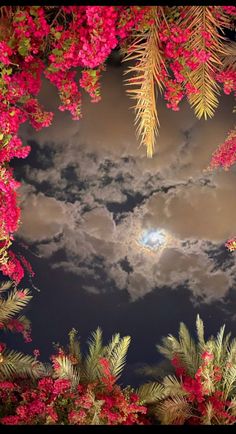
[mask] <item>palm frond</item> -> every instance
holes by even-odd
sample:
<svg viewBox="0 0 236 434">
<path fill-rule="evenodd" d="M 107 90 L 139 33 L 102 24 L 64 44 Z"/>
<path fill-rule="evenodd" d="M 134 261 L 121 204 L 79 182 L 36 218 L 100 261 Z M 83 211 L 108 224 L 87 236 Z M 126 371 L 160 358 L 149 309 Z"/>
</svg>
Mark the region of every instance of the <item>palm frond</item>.
<svg viewBox="0 0 236 434">
<path fill-rule="evenodd" d="M 232 415 L 235 416 L 236 416 L 236 398 L 235 398 L 231 399 L 231 400 L 229 408 L 231 412 Z"/>
<path fill-rule="evenodd" d="M 141 141 L 141 145 L 145 145 L 147 149 L 147 156 L 152 157 L 156 138 L 157 136 L 159 123 L 156 106 L 156 84 L 161 92 L 163 87 L 161 76 L 161 68 L 164 64 L 162 57 L 158 32 L 160 18 L 158 12 L 159 7 L 155 6 L 150 8 L 150 12 L 153 22 L 145 33 L 143 30 L 137 33 L 134 41 L 128 48 L 127 53 L 123 61 L 134 60 L 135 64 L 129 67 L 126 73 L 132 73 L 132 77 L 126 80 L 126 84 L 134 88 L 127 90 L 133 100 L 135 100 L 135 112 L 136 116 L 135 123 L 137 126 L 137 133 Z"/>
<path fill-rule="evenodd" d="M 77 331 L 73 328 L 69 333 L 69 351 L 72 356 L 74 356 L 78 363 L 82 361 L 82 356 L 81 352 L 80 343 L 78 339 L 76 339 Z"/>
<path fill-rule="evenodd" d="M 198 118 L 204 117 L 205 119 L 213 117 L 215 110 L 218 105 L 218 96 L 220 88 L 214 77 L 214 71 L 222 65 L 221 55 L 225 53 L 223 41 L 224 38 L 219 34 L 219 29 L 221 29 L 223 25 L 228 25 L 227 19 L 222 14 L 221 19 L 217 19 L 212 13 L 210 6 L 189 6 L 186 18 L 184 18 L 185 22 L 191 29 L 192 33 L 190 39 L 188 48 L 192 50 L 196 49 L 201 50 L 207 50 L 210 54 L 210 58 L 205 62 L 201 63 L 197 69 L 189 72 L 188 77 L 191 83 L 199 92 L 195 94 L 192 94 L 188 97 L 190 104 L 194 109 L 195 113 Z M 202 31 L 206 32 L 211 35 L 211 43 L 210 47 L 206 47 L 206 42 L 203 36 Z"/>
<path fill-rule="evenodd" d="M 164 395 L 165 397 L 172 396 L 186 396 L 188 393 L 184 390 L 182 385 L 175 375 L 169 375 L 165 377 L 164 377 L 163 381 L 164 391 Z"/>
<path fill-rule="evenodd" d="M 235 338 L 228 344 L 227 349 L 227 356 L 225 362 L 226 364 L 229 363 L 236 365 L 236 340 Z"/>
<path fill-rule="evenodd" d="M 118 344 L 120 341 L 120 335 L 121 334 L 117 333 L 116 334 L 112 336 L 110 343 L 105 347 L 104 354 L 107 359 L 110 360 L 110 358 L 114 349 Z"/>
<path fill-rule="evenodd" d="M 195 342 L 194 341 L 191 337 L 189 332 L 187 328 L 184 323 L 180 322 L 179 336 L 179 340 L 181 348 L 181 353 L 180 351 L 179 355 L 184 364 L 187 368 L 189 373 L 194 374 L 198 368 L 199 361 L 198 358 L 198 354 Z"/>
<path fill-rule="evenodd" d="M 233 364 L 230 368 L 230 369 L 226 367 L 225 370 L 223 384 L 223 391 L 225 398 L 226 399 L 227 399 L 234 396 L 236 391 L 236 366 L 234 365 L 233 367 Z"/>
<path fill-rule="evenodd" d="M 102 406 L 104 402 L 103 400 L 94 400 L 93 404 L 92 409 L 93 414 L 91 414 L 91 425 L 101 425 L 101 420 L 99 416 L 101 409 Z"/>
<path fill-rule="evenodd" d="M 190 405 L 184 397 L 172 397 L 174 398 L 167 399 L 162 403 L 158 405 L 155 412 L 157 416 L 160 420 L 162 425 L 179 424 L 179 425 L 183 424 L 188 418 L 192 416 Z"/>
<path fill-rule="evenodd" d="M 214 410 L 212 404 L 209 402 L 207 402 L 205 409 L 205 411 L 201 419 L 201 424 L 204 425 L 212 425 L 212 419 L 214 415 Z"/>
<path fill-rule="evenodd" d="M 8 282 L 4 282 L 0 284 L 0 293 L 2 293 L 6 291 L 10 288 L 12 287 L 12 282 L 10 281 L 6 281 Z"/>
<path fill-rule="evenodd" d="M 154 403 L 163 399 L 164 395 L 164 386 L 156 382 L 151 382 L 142 385 L 135 391 L 138 395 L 142 404 L 149 404 Z"/>
<path fill-rule="evenodd" d="M 56 377 L 59 378 L 63 379 L 67 379 L 71 381 L 72 388 L 74 388 L 78 385 L 80 380 L 80 376 L 78 371 L 72 364 L 68 357 L 62 356 L 64 357 L 58 357 L 57 360 L 58 365 L 59 365 L 56 371 Z"/>
<path fill-rule="evenodd" d="M 21 352 L 17 352 L 12 350 L 6 350 L 1 354 L 0 371 L 0 380 L 12 379 L 16 376 L 19 377 L 25 377 L 38 378 L 42 375 L 43 369 L 43 364 L 39 363 L 34 361 L 36 360 L 31 356 L 22 354 Z"/>
<path fill-rule="evenodd" d="M 115 376 L 117 378 L 119 378 L 124 367 L 126 361 L 126 357 L 127 353 L 130 343 L 131 339 L 130 336 L 125 336 L 125 337 L 121 339 L 113 349 L 113 350 L 109 359 L 110 364 L 111 368 L 111 374 Z"/>
<path fill-rule="evenodd" d="M 227 347 L 231 334 L 229 333 L 224 339 L 225 325 L 223 325 L 217 335 L 216 340 L 215 338 L 214 353 L 215 360 L 219 365 L 223 362 L 224 362 L 227 352 Z"/>
<path fill-rule="evenodd" d="M 178 340 L 172 335 L 168 335 L 168 336 L 163 338 L 162 341 L 162 345 L 156 345 L 157 350 L 166 357 L 170 360 L 173 358 L 176 353 L 179 353 L 180 349 L 180 345 Z"/>
<path fill-rule="evenodd" d="M 204 325 L 198 313 L 196 321 L 196 326 L 198 341 L 198 346 L 201 352 L 203 349 L 205 345 L 204 330 Z"/>
<path fill-rule="evenodd" d="M 139 375 L 143 375 L 143 376 L 151 378 L 156 381 L 164 377 L 172 372 L 173 369 L 171 365 L 168 360 L 164 360 L 156 364 L 150 365 L 147 364 L 140 367 L 135 370 L 135 372 Z"/>
<path fill-rule="evenodd" d="M 33 297 L 29 295 L 29 289 L 25 289 L 20 292 L 24 293 L 24 297 L 22 298 L 18 296 L 18 292 L 17 290 L 13 290 L 8 296 L 6 300 L 2 299 L 0 299 L 0 322 L 5 322 L 13 317 L 25 307 L 32 298 Z"/>
<path fill-rule="evenodd" d="M 174 336 L 170 335 L 162 339 L 162 345 L 157 345 L 157 349 L 166 357 L 171 360 L 177 355 L 185 368 L 187 369 L 190 375 L 195 373 L 198 367 L 198 354 L 196 346 L 193 340 L 190 335 L 189 331 L 183 323 L 181 322 L 179 332 L 179 341 Z"/>
<path fill-rule="evenodd" d="M 87 379 L 90 382 L 94 381 L 100 374 L 100 370 L 99 359 L 103 356 L 104 352 L 104 348 L 102 344 L 102 332 L 100 328 L 98 327 L 96 331 L 92 333 L 92 337 L 89 341 L 89 350 L 84 362 L 84 372 Z"/>
<path fill-rule="evenodd" d="M 231 42 L 224 45 L 224 48 L 225 52 L 221 57 L 224 69 L 230 68 L 228 69 L 236 70 L 236 43 L 235 41 L 231 41 Z"/>
</svg>

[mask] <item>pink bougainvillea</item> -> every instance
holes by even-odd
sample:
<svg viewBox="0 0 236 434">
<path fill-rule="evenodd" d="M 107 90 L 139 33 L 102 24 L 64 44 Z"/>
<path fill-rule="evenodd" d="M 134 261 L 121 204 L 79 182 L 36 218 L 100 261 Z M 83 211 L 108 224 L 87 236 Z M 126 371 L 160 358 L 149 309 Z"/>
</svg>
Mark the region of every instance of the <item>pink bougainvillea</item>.
<svg viewBox="0 0 236 434">
<path fill-rule="evenodd" d="M 146 416 L 147 411 L 147 407 L 140 404 L 138 396 L 132 390 L 124 389 L 117 385 L 110 373 L 109 363 L 107 359 L 102 358 L 100 362 L 104 374 L 99 381 L 92 383 L 81 383 L 74 389 L 70 380 L 65 378 L 53 378 L 53 376 L 47 376 L 38 380 L 37 384 L 29 380 L 23 381 L 4 381 L 0 382 L 0 404 L 4 410 L 4 414 L 0 419 L 0 423 L 4 425 L 20 425 L 49 424 L 78 425 L 100 424 L 105 425 L 146 425 L 151 424 Z M 3 405 L 7 398 L 8 406 Z"/>
<path fill-rule="evenodd" d="M 31 148 L 24 145 L 19 137 L 19 127 L 27 121 L 37 130 L 50 125 L 53 118 L 53 113 L 46 111 L 39 102 L 38 95 L 41 88 L 41 80 L 43 76 L 57 88 L 60 100 L 59 110 L 69 110 L 74 120 L 80 119 L 82 114 L 81 99 L 81 88 L 88 92 L 92 102 L 97 102 L 101 99 L 99 82 L 101 73 L 105 68 L 105 61 L 114 49 L 119 46 L 125 47 L 134 32 L 141 31 L 145 32 L 153 23 L 152 6 L 1 6 L 0 11 L 0 69 L 1 73 L 0 114 L 0 270 L 18 283 L 24 275 L 24 263 L 10 248 L 19 225 L 20 213 L 17 190 L 20 184 L 15 181 L 13 171 L 9 164 L 13 158 L 27 158 Z M 170 6 L 165 10 L 169 20 L 163 18 L 162 9 L 158 7 L 158 17 L 161 23 L 158 31 L 162 53 L 166 68 L 162 68 L 165 99 L 168 107 L 177 111 L 180 103 L 185 96 L 189 97 L 200 91 L 189 81 L 189 73 L 208 60 L 211 55 L 211 46 L 215 36 L 202 27 L 201 35 L 204 42 L 204 47 L 189 49 L 189 42 L 192 35 L 191 26 L 184 26 L 184 18 L 188 11 L 188 6 L 179 6 L 176 11 L 177 17 L 173 16 Z M 221 164 L 228 168 L 235 160 L 235 138 L 230 138 L 218 153 L 213 158 L 213 166 Z M 228 68 L 218 71 L 211 71 L 215 79 L 222 85 L 226 94 L 235 92 L 235 71 Z M 234 19 L 235 15 L 235 6 L 213 6 L 209 8 L 213 17 L 218 17 L 220 23 L 225 15 Z"/>
</svg>

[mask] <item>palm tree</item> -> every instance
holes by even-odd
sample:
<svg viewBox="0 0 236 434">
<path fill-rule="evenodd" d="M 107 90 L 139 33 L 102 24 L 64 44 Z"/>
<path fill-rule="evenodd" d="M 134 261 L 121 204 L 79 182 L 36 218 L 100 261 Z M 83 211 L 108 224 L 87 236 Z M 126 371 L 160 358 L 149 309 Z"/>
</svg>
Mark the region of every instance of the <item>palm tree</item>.
<svg viewBox="0 0 236 434">
<path fill-rule="evenodd" d="M 123 370 L 130 341 L 130 337 L 128 336 L 121 338 L 119 332 L 112 336 L 111 340 L 107 345 L 103 345 L 102 332 L 100 328 L 97 329 L 92 335 L 88 342 L 88 349 L 87 354 L 83 356 L 81 350 L 79 339 L 77 337 L 77 331 L 73 328 L 69 334 L 69 342 L 68 349 L 64 350 L 57 345 L 59 348 L 59 353 L 54 359 L 56 362 L 56 369 L 54 369 L 54 376 L 57 378 L 65 378 L 70 380 L 74 388 L 80 383 L 89 384 L 101 379 L 104 374 L 101 364 L 101 359 L 105 358 L 109 365 L 110 374 L 117 380 L 120 376 Z"/>
<path fill-rule="evenodd" d="M 198 315 L 196 320 L 197 342 L 193 339 L 184 323 L 180 323 L 179 336 L 177 340 L 172 334 L 162 339 L 162 345 L 158 345 L 157 349 L 168 359 L 174 364 L 177 374 L 165 376 L 161 384 L 155 383 L 159 385 L 158 393 L 155 400 L 150 400 L 147 395 L 145 403 L 155 403 L 151 410 L 161 424 L 189 424 L 193 423 L 206 425 L 209 424 L 232 424 L 236 423 L 236 338 L 230 340 L 230 332 L 225 336 L 225 326 L 222 326 L 216 337 L 212 336 L 207 340 L 205 340 L 203 322 Z"/>
<path fill-rule="evenodd" d="M 164 53 L 164 47 L 159 35 L 160 29 L 163 24 L 171 31 L 172 26 L 180 26 L 183 30 L 190 31 L 190 36 L 183 46 L 184 50 L 188 50 L 192 53 L 195 49 L 201 52 L 207 52 L 208 58 L 193 70 L 183 64 L 182 73 L 185 79 L 179 86 L 180 90 L 184 92 L 187 83 L 197 90 L 188 96 L 188 100 L 198 119 L 202 117 L 206 119 L 213 116 L 218 104 L 218 97 L 220 88 L 216 80 L 215 74 L 224 68 L 235 65 L 235 47 L 232 43 L 229 49 L 226 38 L 222 36 L 223 29 L 229 29 L 231 25 L 230 19 L 219 6 L 163 6 L 154 6 L 147 8 L 146 21 L 140 25 L 139 29 L 134 31 L 129 44 L 123 49 L 124 61 L 133 60 L 135 64 L 128 67 L 126 73 L 133 74 L 125 83 L 132 88 L 127 91 L 135 101 L 134 107 L 136 116 L 137 134 L 141 143 L 147 147 L 147 156 L 152 157 L 160 123 L 158 119 L 156 103 L 157 94 L 162 92 L 165 87 L 165 74 L 168 80 L 173 75 L 170 66 L 171 59 Z M 205 35 L 210 35 L 211 43 L 207 44 Z M 225 56 L 227 56 L 227 62 L 223 62 Z"/>
<path fill-rule="evenodd" d="M 27 318 L 23 315 L 18 315 L 28 304 L 32 297 L 28 289 L 25 289 L 18 291 L 14 283 L 9 281 L 0 285 L 0 321 L 1 329 L 5 330 L 9 330 L 9 324 L 13 320 L 25 330 L 29 330 L 30 324 Z M 1 343 L 0 346 L 0 381 L 21 377 L 26 377 L 37 378 L 41 375 L 43 375 L 44 369 L 43 365 L 40 363 L 35 361 L 34 357 L 28 355 L 24 355 L 23 353 L 8 349 L 5 344 Z"/>
</svg>

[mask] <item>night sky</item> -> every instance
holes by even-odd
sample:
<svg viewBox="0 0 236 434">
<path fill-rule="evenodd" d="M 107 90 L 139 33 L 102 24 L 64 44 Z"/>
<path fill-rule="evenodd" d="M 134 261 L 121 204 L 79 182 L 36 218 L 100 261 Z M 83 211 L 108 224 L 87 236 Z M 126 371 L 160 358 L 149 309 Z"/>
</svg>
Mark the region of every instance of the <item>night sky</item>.
<svg viewBox="0 0 236 434">
<path fill-rule="evenodd" d="M 32 343 L 26 345 L 19 335 L 8 334 L 6 340 L 10 347 L 31 353 L 34 348 L 40 348 L 41 360 L 47 361 L 53 350 L 52 342 L 66 343 L 68 333 L 73 326 L 77 329 L 84 349 L 91 332 L 100 326 L 104 333 L 105 342 L 116 332 L 130 335 L 132 339 L 128 355 L 127 366 L 121 379 L 123 383 L 137 385 L 150 378 L 142 376 L 138 371 L 144 365 L 159 365 L 159 373 L 163 367 L 162 360 L 155 347 L 167 333 L 176 334 L 181 320 L 194 332 L 197 312 L 204 319 L 207 336 L 215 334 L 223 323 L 236 336 L 235 255 L 228 252 L 224 246 L 225 241 L 236 234 L 235 167 L 228 171 L 218 170 L 214 172 L 207 171 L 212 153 L 224 140 L 229 129 L 233 127 L 233 98 L 222 96 L 214 118 L 210 120 L 197 120 L 186 101 L 181 104 L 179 113 L 166 108 L 164 100 L 160 97 L 157 103 L 161 127 L 153 159 L 147 159 L 145 148 L 140 148 L 135 135 L 134 116 L 123 82 L 124 66 L 110 62 L 102 80 L 102 101 L 97 104 L 90 103 L 89 98 L 83 94 L 83 119 L 74 122 L 68 113 L 59 112 L 56 107 L 60 104 L 55 90 L 47 81 L 43 85 L 41 100 L 46 109 L 56 112 L 52 126 L 36 133 L 29 125 L 22 126 L 21 137 L 33 147 L 28 159 L 14 162 L 16 178 L 22 181 L 21 193 L 22 223 L 16 237 L 15 250 L 24 254 L 31 263 L 36 273 L 33 283 L 39 292 L 26 277 L 21 286 L 31 287 L 33 298 L 25 314 L 32 322 Z M 143 248 L 138 242 L 144 230 L 164 230 L 170 239 L 161 252 Z"/>
</svg>

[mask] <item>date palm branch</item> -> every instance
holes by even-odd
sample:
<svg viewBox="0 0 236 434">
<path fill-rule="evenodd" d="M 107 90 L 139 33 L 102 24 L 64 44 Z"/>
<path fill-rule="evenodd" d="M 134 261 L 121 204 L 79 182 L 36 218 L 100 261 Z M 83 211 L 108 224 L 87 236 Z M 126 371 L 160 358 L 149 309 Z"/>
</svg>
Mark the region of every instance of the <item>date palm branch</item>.
<svg viewBox="0 0 236 434">
<path fill-rule="evenodd" d="M 223 44 L 224 38 L 219 32 L 224 27 L 229 27 L 229 19 L 221 12 L 220 18 L 216 18 L 215 9 L 216 11 L 217 7 L 214 8 L 214 15 L 211 6 L 191 6 L 186 8 L 187 13 L 184 19 L 184 25 L 191 30 L 191 34 L 188 46 L 189 50 L 193 51 L 194 49 L 206 51 L 210 53 L 210 57 L 205 62 L 201 62 L 199 66 L 194 70 L 188 73 L 188 78 L 191 83 L 198 91 L 196 94 L 191 94 L 188 98 L 190 104 L 194 109 L 195 113 L 198 118 L 204 117 L 205 119 L 213 117 L 215 110 L 218 105 L 219 86 L 215 79 L 215 74 L 216 70 L 222 67 L 221 55 L 225 54 L 224 42 Z M 203 35 L 205 31 L 210 35 L 211 39 L 210 45 L 207 48 L 205 39 Z"/>
<path fill-rule="evenodd" d="M 146 146 L 148 157 L 152 157 L 159 126 L 159 122 L 156 104 L 157 88 L 162 93 L 163 87 L 161 68 L 165 67 L 160 46 L 160 42 L 158 32 L 160 21 L 160 12 L 163 13 L 163 7 L 154 6 L 150 8 L 150 16 L 153 21 L 147 30 L 138 31 L 131 43 L 127 48 L 127 52 L 123 60 L 128 61 L 133 60 L 135 65 L 129 66 L 125 74 L 131 73 L 132 77 L 128 78 L 125 82 L 127 86 L 131 87 L 127 91 L 131 98 L 135 100 L 135 123 L 137 126 L 137 134 L 140 139 L 140 145 Z"/>
</svg>

